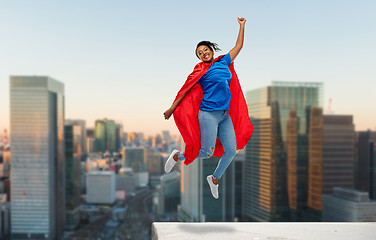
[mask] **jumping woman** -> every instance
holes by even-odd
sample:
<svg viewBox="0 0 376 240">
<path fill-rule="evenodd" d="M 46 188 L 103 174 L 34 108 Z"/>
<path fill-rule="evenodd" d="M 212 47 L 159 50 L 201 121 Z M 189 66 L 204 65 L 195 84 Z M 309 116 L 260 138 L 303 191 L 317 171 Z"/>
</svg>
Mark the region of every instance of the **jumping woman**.
<svg viewBox="0 0 376 240">
<path fill-rule="evenodd" d="M 179 160 L 184 162 L 187 165 L 191 163 L 196 159 L 204 159 L 212 156 L 221 157 L 213 174 L 206 177 L 214 198 L 218 199 L 219 195 L 218 190 L 218 182 L 236 154 L 237 149 L 243 149 L 251 137 L 253 130 L 253 126 L 248 115 L 248 109 L 236 74 L 232 63 L 239 53 L 243 46 L 245 22 L 245 18 L 238 18 L 238 22 L 240 26 L 238 35 L 235 47 L 225 55 L 214 58 L 214 51 L 219 51 L 218 44 L 207 41 L 202 41 L 197 44 L 195 52 L 196 56 L 201 60 L 195 67 L 178 93 L 172 105 L 163 115 L 167 121 L 174 113 L 174 120 L 182 136 L 186 146 L 184 152 L 173 150 L 165 164 L 165 170 L 168 174 Z"/>
</svg>

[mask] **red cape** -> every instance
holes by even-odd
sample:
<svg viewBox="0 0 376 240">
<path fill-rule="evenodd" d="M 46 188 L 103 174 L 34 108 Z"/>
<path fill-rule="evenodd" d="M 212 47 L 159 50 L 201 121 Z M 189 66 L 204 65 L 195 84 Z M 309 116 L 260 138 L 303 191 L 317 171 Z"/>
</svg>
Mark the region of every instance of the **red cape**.
<svg viewBox="0 0 376 240">
<path fill-rule="evenodd" d="M 175 122 L 181 134 L 186 145 L 184 153 L 185 159 L 184 163 L 187 165 L 193 162 L 197 157 L 201 148 L 200 131 L 198 117 L 199 108 L 203 97 L 203 91 L 200 83 L 196 84 L 203 75 L 209 70 L 211 63 L 200 62 L 195 67 L 192 73 L 188 77 L 186 81 L 178 93 L 174 101 L 180 98 L 183 94 L 187 93 L 173 113 Z M 253 130 L 253 126 L 249 118 L 247 105 L 236 73 L 235 72 L 233 64 L 228 67 L 232 75 L 230 85 L 231 97 L 229 114 L 230 114 L 234 127 L 237 143 L 237 149 L 243 149 L 251 137 Z M 218 157 L 223 156 L 223 148 L 218 138 L 217 139 L 215 149 L 213 156 Z M 221 55 L 214 60 L 214 62 L 218 60 L 225 55 Z"/>
</svg>

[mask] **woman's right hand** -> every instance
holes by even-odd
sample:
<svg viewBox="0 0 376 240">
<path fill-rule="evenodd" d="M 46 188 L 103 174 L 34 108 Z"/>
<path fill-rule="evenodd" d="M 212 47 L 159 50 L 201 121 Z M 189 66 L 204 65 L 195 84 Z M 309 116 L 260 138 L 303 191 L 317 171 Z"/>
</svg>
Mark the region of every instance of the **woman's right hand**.
<svg viewBox="0 0 376 240">
<path fill-rule="evenodd" d="M 171 116 L 179 104 L 187 93 L 186 91 L 183 95 L 173 102 L 172 106 L 167 110 L 164 112 L 164 116 L 167 121 Z"/>
<path fill-rule="evenodd" d="M 164 112 L 164 116 L 167 121 L 171 116 L 173 112 L 174 111 L 170 108 Z"/>
</svg>

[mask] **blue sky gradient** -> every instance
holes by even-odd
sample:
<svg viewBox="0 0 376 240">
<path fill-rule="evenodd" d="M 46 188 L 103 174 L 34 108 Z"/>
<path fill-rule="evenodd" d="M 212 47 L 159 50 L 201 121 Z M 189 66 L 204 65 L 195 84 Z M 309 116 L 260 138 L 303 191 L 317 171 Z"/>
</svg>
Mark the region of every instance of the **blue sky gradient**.
<svg viewBox="0 0 376 240">
<path fill-rule="evenodd" d="M 198 41 L 207 40 L 217 42 L 223 51 L 216 54 L 226 54 L 235 44 L 239 26 L 236 20 L 238 16 L 246 18 L 245 42 L 242 50 L 234 63 L 244 92 L 245 91 L 270 85 L 272 80 L 315 82 L 324 82 L 324 106 L 326 111 L 330 97 L 334 114 L 353 114 L 357 130 L 376 129 L 376 67 L 376 2 L 371 0 L 359 1 L 334 0 L 326 1 L 229 1 L 124 1 L 0 1 L 0 129 L 9 128 L 9 75 L 48 75 L 64 83 L 66 99 L 65 114 L 66 118 L 86 119 L 89 127 L 94 125 L 94 120 L 105 117 L 123 122 L 125 131 L 142 131 L 148 134 L 154 134 L 166 129 L 178 134 L 173 119 L 165 121 L 162 113 L 170 106 L 178 91 L 198 60 L 193 52 Z"/>
</svg>

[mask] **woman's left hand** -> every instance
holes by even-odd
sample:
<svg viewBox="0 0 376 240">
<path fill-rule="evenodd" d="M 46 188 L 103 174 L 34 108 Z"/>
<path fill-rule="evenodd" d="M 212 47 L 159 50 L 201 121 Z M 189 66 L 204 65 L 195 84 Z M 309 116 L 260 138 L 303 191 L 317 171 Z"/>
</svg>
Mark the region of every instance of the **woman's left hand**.
<svg viewBox="0 0 376 240">
<path fill-rule="evenodd" d="M 244 25 L 245 24 L 246 20 L 245 18 L 239 18 L 238 16 L 238 22 L 240 25 Z"/>
<path fill-rule="evenodd" d="M 239 53 L 243 46 L 244 38 L 245 22 L 246 22 L 245 18 L 239 18 L 238 16 L 238 21 L 240 25 L 239 30 L 239 32 L 235 47 L 229 51 L 230 56 L 231 58 L 231 62 L 233 62 Z"/>
</svg>

